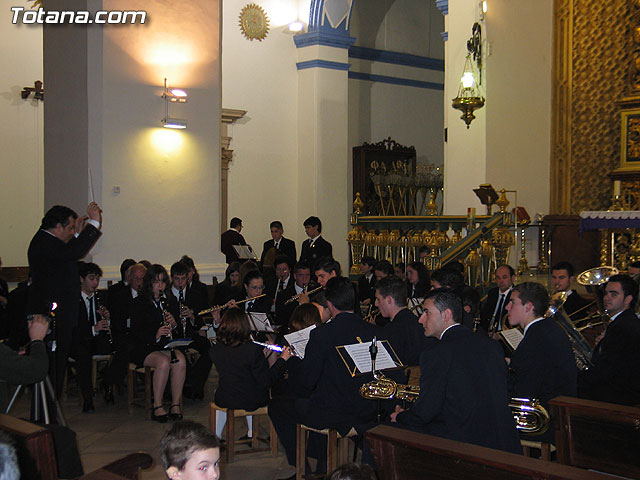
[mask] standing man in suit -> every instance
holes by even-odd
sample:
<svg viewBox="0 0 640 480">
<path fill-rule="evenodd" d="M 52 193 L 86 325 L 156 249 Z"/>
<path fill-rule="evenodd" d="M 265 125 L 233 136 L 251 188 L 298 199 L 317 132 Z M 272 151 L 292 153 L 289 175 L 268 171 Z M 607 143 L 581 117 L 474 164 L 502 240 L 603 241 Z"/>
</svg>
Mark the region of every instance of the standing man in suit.
<svg viewBox="0 0 640 480">
<path fill-rule="evenodd" d="M 287 238 L 283 237 L 283 227 L 281 221 L 274 221 L 270 223 L 270 228 L 272 239 L 264 242 L 260 261 L 264 271 L 265 267 L 275 268 L 275 265 L 271 264 L 265 264 L 265 258 L 269 259 L 267 254 L 273 249 L 275 250 L 271 255 L 270 260 L 276 261 L 275 260 L 277 256 L 285 255 L 289 258 L 290 262 L 296 262 L 297 256 L 295 242 Z"/>
<path fill-rule="evenodd" d="M 545 408 L 550 411 L 548 404 L 550 399 L 562 395 L 575 397 L 577 393 L 577 369 L 574 356 L 567 336 L 552 318 L 542 318 L 549 305 L 549 297 L 546 290 L 542 285 L 532 282 L 525 282 L 513 287 L 507 308 L 510 325 L 523 327 L 524 336 L 511 358 L 506 359 L 509 369 L 509 392 L 511 397 L 522 398 L 535 398 L 540 400 Z M 554 429 L 552 425 L 544 434 L 536 436 L 539 441 L 554 443 Z"/>
<path fill-rule="evenodd" d="M 507 368 L 500 348 L 496 343 L 461 326 L 462 314 L 462 305 L 458 296 L 450 290 L 436 289 L 428 293 L 423 305 L 424 311 L 419 320 L 424 328 L 424 335 L 440 340 L 430 348 L 425 350 L 420 358 L 421 374 L 420 384 L 421 388 L 420 395 L 409 411 L 398 406 L 390 419 L 400 427 L 449 439 L 515 453 L 521 453 L 520 442 L 513 417 L 508 404 L 507 379 Z"/>
<path fill-rule="evenodd" d="M 317 260 L 324 257 L 332 258 L 332 245 L 321 236 L 322 224 L 319 218 L 311 215 L 304 223 L 305 232 L 309 238 L 303 242 L 301 256 L 299 261 L 305 263 L 314 268 Z"/>
<path fill-rule="evenodd" d="M 497 267 L 495 274 L 497 286 L 489 290 L 486 300 L 482 304 L 480 309 L 481 325 L 487 332 L 492 331 L 497 332 L 505 328 L 504 321 L 506 313 L 506 306 L 510 298 L 515 272 L 511 266 L 505 264 Z"/>
<path fill-rule="evenodd" d="M 313 392 L 310 398 L 289 399 L 285 398 L 274 399 L 269 406 L 269 414 L 287 456 L 288 463 L 293 466 L 296 464 L 296 424 L 301 423 L 319 429 L 330 428 L 337 429 L 340 434 L 345 435 L 352 427 L 373 421 L 376 416 L 376 403 L 361 397 L 359 393 L 360 386 L 372 377 L 363 375 L 352 377 L 335 347 L 363 342 L 371 341 L 375 333 L 374 327 L 364 321 L 352 311 L 355 300 L 355 292 L 349 278 L 340 277 L 330 279 L 326 286 L 326 298 L 332 317 L 332 321 L 312 330 L 301 367 L 303 373 L 301 377 L 305 388 Z M 314 452 L 310 443 L 309 455 L 324 459 L 322 449 Z"/>
<path fill-rule="evenodd" d="M 246 245 L 245 239 L 240 233 L 243 227 L 241 218 L 233 217 L 230 222 L 230 229 L 222 233 L 221 238 L 221 250 L 225 255 L 227 265 L 234 261 L 239 260 L 238 254 L 233 247 L 235 245 Z"/>
<path fill-rule="evenodd" d="M 86 216 L 80 217 L 70 208 L 57 205 L 48 210 L 43 218 L 39 229 L 32 239 L 28 249 L 28 258 L 32 283 L 30 287 L 28 313 L 49 313 L 52 303 L 57 303 L 55 322 L 52 338 L 55 342 L 55 347 L 50 364 L 50 375 L 58 397 L 62 391 L 65 370 L 72 339 L 72 331 L 77 324 L 80 287 L 77 262 L 86 256 L 101 234 L 100 230 L 102 217 L 102 211 L 96 203 L 92 202 L 88 206 Z"/>
<path fill-rule="evenodd" d="M 551 280 L 556 293 L 561 292 L 567 292 L 567 297 L 563 307 L 567 314 L 574 321 L 582 319 L 586 317 L 588 313 L 586 307 L 590 303 L 575 291 L 571 289 L 571 285 L 575 278 L 575 273 L 573 265 L 568 262 L 560 262 L 551 267 Z"/>
<path fill-rule="evenodd" d="M 599 337 L 592 357 L 593 367 L 579 373 L 579 397 L 600 401 L 628 405 L 640 405 L 640 346 L 640 321 L 633 311 L 638 297 L 638 284 L 628 275 L 619 274 L 611 277 L 606 286 L 603 300 L 604 306 L 611 318 L 604 334 Z"/>
</svg>

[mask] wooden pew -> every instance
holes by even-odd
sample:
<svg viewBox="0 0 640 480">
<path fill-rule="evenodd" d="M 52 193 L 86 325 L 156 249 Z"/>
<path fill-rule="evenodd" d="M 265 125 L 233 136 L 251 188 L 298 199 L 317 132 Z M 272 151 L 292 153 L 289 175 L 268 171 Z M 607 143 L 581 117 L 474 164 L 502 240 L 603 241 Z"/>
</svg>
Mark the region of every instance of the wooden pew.
<svg viewBox="0 0 640 480">
<path fill-rule="evenodd" d="M 534 459 L 518 455 L 423 434 L 384 425 L 379 425 L 365 434 L 365 439 L 370 447 L 378 468 L 378 480 L 449 480 L 469 479 L 478 480 L 513 480 L 534 478 L 541 480 L 596 480 L 613 479 L 608 475 L 590 472 L 577 468 Z"/>
<path fill-rule="evenodd" d="M 26 447 L 27 452 L 26 455 L 30 455 L 34 462 L 37 469 L 40 473 L 42 480 L 55 480 L 58 478 L 57 473 L 57 466 L 52 434 L 49 430 L 41 426 L 4 414 L 0 414 L 0 430 L 7 432 L 16 442 L 16 446 L 19 451 Z M 24 467 L 21 461 L 21 469 Z"/>
<path fill-rule="evenodd" d="M 619 405 L 567 397 L 556 397 L 549 402 L 555 422 L 555 433 L 558 463 L 592 469 L 632 478 L 640 478 L 640 408 Z"/>
</svg>

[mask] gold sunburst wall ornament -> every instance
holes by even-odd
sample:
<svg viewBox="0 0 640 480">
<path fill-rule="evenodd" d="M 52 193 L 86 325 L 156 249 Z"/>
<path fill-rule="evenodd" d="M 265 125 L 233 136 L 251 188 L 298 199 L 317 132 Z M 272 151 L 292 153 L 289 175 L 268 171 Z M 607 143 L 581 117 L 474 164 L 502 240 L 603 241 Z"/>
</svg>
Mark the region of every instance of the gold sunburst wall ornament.
<svg viewBox="0 0 640 480">
<path fill-rule="evenodd" d="M 240 29 L 247 39 L 252 40 L 256 39 L 262 41 L 267 35 L 269 31 L 269 20 L 263 8 L 256 4 L 252 4 L 245 5 L 240 14 L 239 19 Z"/>
<path fill-rule="evenodd" d="M 29 0 L 34 2 L 33 3 L 31 7 L 31 8 L 36 9 L 40 8 L 44 8 L 44 0 Z"/>
</svg>

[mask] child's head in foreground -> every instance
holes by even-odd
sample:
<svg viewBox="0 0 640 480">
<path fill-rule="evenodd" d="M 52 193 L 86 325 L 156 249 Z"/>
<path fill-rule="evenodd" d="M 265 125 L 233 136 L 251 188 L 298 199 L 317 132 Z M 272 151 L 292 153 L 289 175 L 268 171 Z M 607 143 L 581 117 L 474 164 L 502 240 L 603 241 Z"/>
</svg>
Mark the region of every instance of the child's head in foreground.
<svg viewBox="0 0 640 480">
<path fill-rule="evenodd" d="M 220 475 L 219 468 L 220 451 L 217 437 L 202 425 L 191 421 L 180 421 L 174 423 L 171 429 L 165 433 L 160 443 L 160 456 L 169 480 L 218 480 Z"/>
</svg>

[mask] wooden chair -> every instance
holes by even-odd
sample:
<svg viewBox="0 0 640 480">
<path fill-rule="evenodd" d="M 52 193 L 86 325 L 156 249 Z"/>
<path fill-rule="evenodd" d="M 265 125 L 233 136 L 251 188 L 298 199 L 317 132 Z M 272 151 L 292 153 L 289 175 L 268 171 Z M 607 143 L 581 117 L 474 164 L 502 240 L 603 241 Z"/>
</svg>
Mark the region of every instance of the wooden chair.
<svg viewBox="0 0 640 480">
<path fill-rule="evenodd" d="M 532 457 L 532 449 L 537 449 L 541 451 L 541 459 L 545 461 L 551 461 L 551 453 L 556 451 L 556 447 L 550 443 L 546 442 L 539 442 L 528 440 L 521 439 L 521 443 L 523 450 L 523 454 L 528 457 Z"/>
<path fill-rule="evenodd" d="M 97 388 L 97 382 L 98 364 L 106 362 L 109 365 L 112 359 L 112 355 L 108 354 L 103 355 L 93 355 L 92 358 L 92 387 L 95 392 Z"/>
<path fill-rule="evenodd" d="M 134 406 L 142 406 L 145 410 L 145 419 L 151 419 L 151 403 L 152 381 L 152 374 L 154 370 L 152 367 L 137 367 L 134 363 L 130 363 L 128 369 L 128 379 L 127 383 L 128 391 L 128 413 L 132 415 Z M 136 397 L 136 379 L 137 375 L 144 375 L 144 397 L 143 401 L 138 397 Z"/>
<path fill-rule="evenodd" d="M 305 476 L 306 456 L 306 448 L 308 432 L 313 432 L 327 436 L 327 473 L 331 472 L 341 465 L 348 462 L 348 456 L 349 438 L 354 437 L 358 435 L 353 427 L 343 438 L 335 429 L 317 429 L 301 424 L 297 424 L 296 431 L 296 480 L 301 480 L 309 477 Z"/>
<path fill-rule="evenodd" d="M 278 439 L 274 428 L 268 416 L 268 411 L 266 406 L 253 411 L 248 411 L 240 409 L 229 409 L 218 406 L 214 402 L 210 402 L 209 423 L 212 432 L 216 433 L 216 410 L 226 412 L 227 418 L 225 428 L 226 452 L 225 452 L 227 464 L 233 462 L 235 454 L 253 453 L 267 451 L 271 451 L 272 456 L 276 456 L 278 449 Z M 236 450 L 236 445 L 248 443 L 247 439 L 239 441 L 235 440 L 235 418 L 251 416 L 256 417 L 254 422 L 253 431 L 253 436 L 250 441 L 251 449 Z M 269 421 L 269 447 L 259 448 L 259 442 L 268 440 L 259 437 L 259 422 L 261 416 L 266 416 Z"/>
</svg>

